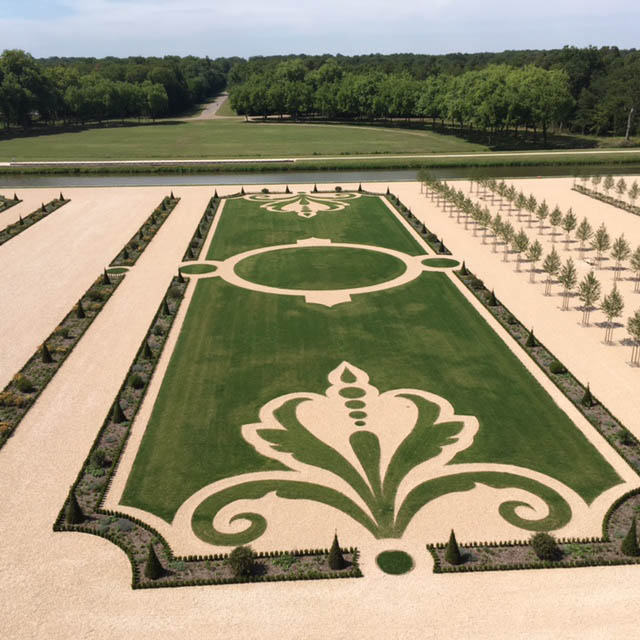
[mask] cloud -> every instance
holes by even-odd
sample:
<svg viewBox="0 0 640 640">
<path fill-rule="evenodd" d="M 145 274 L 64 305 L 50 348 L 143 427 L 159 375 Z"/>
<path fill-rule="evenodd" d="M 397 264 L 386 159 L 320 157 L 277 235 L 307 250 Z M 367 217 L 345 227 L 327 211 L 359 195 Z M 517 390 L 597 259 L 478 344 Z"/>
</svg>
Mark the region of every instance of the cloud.
<svg viewBox="0 0 640 640">
<path fill-rule="evenodd" d="M 235 2 L 213 3 L 209 0 L 55 0 L 27 1 L 22 3 L 11 3 L 11 12 L 3 17 L 3 47 L 25 49 L 37 56 L 68 55 L 87 56 L 168 55 L 250 56 L 292 52 L 323 53 L 417 52 L 424 53 L 558 47 L 567 44 L 615 44 L 621 47 L 636 46 L 635 25 L 640 18 L 640 9 L 623 0 L 611 0 L 607 3 L 591 0 L 556 2 L 540 0 L 524 14 L 519 11 L 521 4 L 499 0 L 456 0 L 406 1 L 392 4 L 385 0 L 325 0 L 321 2 L 239 0 Z"/>
</svg>

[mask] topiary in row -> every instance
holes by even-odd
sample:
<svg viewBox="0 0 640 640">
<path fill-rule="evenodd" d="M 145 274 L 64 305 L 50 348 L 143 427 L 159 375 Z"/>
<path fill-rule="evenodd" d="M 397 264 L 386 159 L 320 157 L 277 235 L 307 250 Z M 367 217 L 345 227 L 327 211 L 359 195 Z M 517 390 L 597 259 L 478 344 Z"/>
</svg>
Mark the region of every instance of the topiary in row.
<svg viewBox="0 0 640 640">
<path fill-rule="evenodd" d="M 173 192 L 169 196 L 165 196 L 161 202 L 155 209 L 139 229 L 112 261 L 109 266 L 130 266 L 134 265 L 142 253 L 154 237 L 170 214 L 181 199 L 174 197 Z"/>
<path fill-rule="evenodd" d="M 183 261 L 197 260 L 200 256 L 203 247 L 216 215 L 221 201 L 216 191 L 209 201 L 188 246 L 183 258 Z"/>
<path fill-rule="evenodd" d="M 20 234 L 70 201 L 70 199 L 65 199 L 61 192 L 59 198 L 54 199 L 47 203 L 42 203 L 40 207 L 31 213 L 24 217 L 20 216 L 18 221 L 9 225 L 0 231 L 0 245 L 1 245 Z"/>
</svg>

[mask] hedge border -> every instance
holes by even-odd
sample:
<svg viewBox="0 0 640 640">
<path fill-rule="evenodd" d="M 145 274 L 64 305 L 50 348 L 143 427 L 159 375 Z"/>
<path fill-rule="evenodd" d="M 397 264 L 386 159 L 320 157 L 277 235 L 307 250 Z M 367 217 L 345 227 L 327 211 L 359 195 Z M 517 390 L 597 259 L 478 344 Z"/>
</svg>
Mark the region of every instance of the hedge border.
<svg viewBox="0 0 640 640">
<path fill-rule="evenodd" d="M 47 379 L 35 393 L 30 396 L 31 400 L 24 412 L 8 431 L 0 434 L 0 451 L 15 431 L 30 409 L 60 368 L 67 358 L 75 348 L 85 333 L 103 309 L 124 278 L 125 274 L 108 276 L 112 286 L 106 299 L 100 302 L 100 307 L 95 312 L 86 311 L 88 321 L 79 333 L 72 338 L 73 342 L 70 347 L 62 357 L 54 361 L 56 366 L 51 368 Z M 105 275 L 100 275 L 90 286 L 79 300 L 57 325 L 53 332 L 48 335 L 43 344 L 48 342 L 60 326 L 64 325 L 65 321 L 74 314 L 78 304 L 86 298 L 88 294 L 96 285 L 107 286 L 103 280 Z M 16 376 L 24 373 L 32 362 L 41 357 L 41 347 L 39 347 L 2 391 L 3 393 L 10 390 Z"/>
<path fill-rule="evenodd" d="M 180 201 L 180 198 L 175 198 L 172 191 L 170 196 L 165 196 L 157 207 L 153 211 L 123 247 L 109 264 L 110 267 L 123 266 L 131 267 L 135 264 Z M 125 250 L 135 254 L 134 257 L 124 257 Z M 151 227 L 151 233 L 148 235 L 143 234 L 145 227 Z M 140 249 L 132 249 L 132 243 L 135 243 Z M 160 220 L 156 220 L 156 215 Z"/>
<path fill-rule="evenodd" d="M 0 203 L 4 204 L 0 212 L 0 213 L 4 213 L 24 200 L 17 198 L 17 194 L 14 194 L 14 198 L 8 198 L 0 194 Z"/>
<path fill-rule="evenodd" d="M 72 200 L 55 198 L 44 205 L 45 211 L 42 211 L 42 206 L 37 209 L 23 218 L 21 216 L 18 221 L 8 225 L 0 231 L 0 245 L 4 244 L 22 233 Z M 13 229 L 17 229 L 16 233 L 12 233 Z"/>
<path fill-rule="evenodd" d="M 640 215 L 640 207 L 635 206 L 607 195 L 599 193 L 579 184 L 574 184 L 572 190 L 581 194 L 610 205 L 619 209 L 621 209 L 636 215 Z"/>
<path fill-rule="evenodd" d="M 152 369 L 140 393 L 136 396 L 131 415 L 123 422 L 126 426 L 117 447 L 117 451 L 107 471 L 106 480 L 97 497 L 94 509 L 89 513 L 84 513 L 85 519 L 93 519 L 97 516 L 115 517 L 127 521 L 139 529 L 136 533 L 144 531 L 151 536 L 154 549 L 159 544 L 164 554 L 166 564 L 173 563 L 216 562 L 224 561 L 228 554 L 185 556 L 175 556 L 166 540 L 151 526 L 139 519 L 124 513 L 103 509 L 102 505 L 113 480 L 129 437 L 132 425 L 141 406 L 183 300 L 190 278 L 179 275 L 173 277 L 120 387 L 113 403 L 98 432 L 81 468 L 53 525 L 53 531 L 76 531 L 97 535 L 109 540 L 122 549 L 129 559 L 132 569 L 132 588 L 158 588 L 256 582 L 362 577 L 359 561 L 359 550 L 353 547 L 343 548 L 343 553 L 351 554 L 351 569 L 338 571 L 316 571 L 303 574 L 283 574 L 229 578 L 185 579 L 177 572 L 170 578 L 165 577 L 159 582 L 143 577 L 144 559 L 136 557 L 133 547 L 134 534 L 126 535 L 132 528 L 125 532 L 103 532 L 84 524 L 74 525 L 66 522 L 66 510 L 70 499 L 80 484 L 89 474 L 93 454 L 99 448 L 107 428 L 111 426 L 114 407 L 119 403 L 135 365 L 141 360 L 146 346 L 160 315 L 164 312 L 165 304 L 171 304 L 169 326 L 159 339 L 160 345 L 153 357 Z M 305 549 L 288 551 L 258 553 L 254 556 L 259 559 L 276 558 L 287 553 L 294 556 L 328 555 L 328 550 Z M 178 286 L 181 293 L 178 303 L 169 303 L 169 291 Z M 245 195 L 244 187 L 240 193 L 222 197 L 228 199 Z"/>
</svg>

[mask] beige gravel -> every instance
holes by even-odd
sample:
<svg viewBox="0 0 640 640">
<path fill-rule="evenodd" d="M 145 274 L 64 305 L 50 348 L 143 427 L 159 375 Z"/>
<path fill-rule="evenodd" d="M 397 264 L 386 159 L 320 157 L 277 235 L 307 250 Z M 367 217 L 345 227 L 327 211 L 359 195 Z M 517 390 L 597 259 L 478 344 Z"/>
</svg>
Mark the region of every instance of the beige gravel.
<svg viewBox="0 0 640 640">
<path fill-rule="evenodd" d="M 51 525 L 122 380 L 211 193 L 212 188 L 175 188 L 181 203 L 0 454 L 0 600 L 0 625 L 6 638 L 164 638 L 170 635 L 185 638 L 351 638 L 628 638 L 637 634 L 637 621 L 633 608 L 640 585 L 638 567 L 603 568 L 439 576 L 431 574 L 431 562 L 425 550 L 412 573 L 399 579 L 383 575 L 372 566 L 372 555 L 362 559 L 367 578 L 355 580 L 139 591 L 131 591 L 129 562 L 121 551 L 106 540 L 78 534 L 52 534 Z M 0 338 L 4 364 L 5 351 L 16 343 L 12 362 L 26 359 L 148 213 L 166 189 L 96 190 L 73 210 L 72 203 L 60 210 L 76 221 L 81 212 L 93 211 L 89 248 L 79 253 L 78 229 L 63 216 L 55 219 L 66 230 L 58 236 L 55 227 L 48 218 L 34 227 L 31 242 L 18 246 L 19 238 L 0 248 L 0 285 L 3 296 Z M 468 234 L 446 229 L 446 218 L 421 202 L 418 184 L 394 187 L 408 204 L 415 200 L 414 212 L 427 214 L 430 223 L 460 255 L 470 255 L 472 268 L 509 283 L 513 266 L 492 265 L 487 248 L 462 253 Z M 581 360 L 582 343 L 562 356 L 569 366 L 606 371 L 614 362 Z M 537 334 L 555 350 L 568 336 L 555 334 L 535 317 Z M 21 288 L 7 289 L 13 282 L 3 274 L 14 264 L 13 275 L 35 272 Z M 80 291 L 52 291 L 54 269 L 69 274 L 66 288 Z M 515 311 L 522 288 L 515 284 L 500 294 Z M 125 212 L 110 204 L 113 196 L 129 203 L 136 197 L 140 205 Z M 610 408 L 623 417 L 625 394 L 612 395 Z M 520 311 L 544 317 L 527 297 Z M 99 212 L 112 211 L 117 224 L 103 224 Z M 591 385 L 601 397 L 607 387 L 593 376 Z M 62 308 L 47 321 L 38 319 L 53 305 Z M 447 513 L 433 509 L 432 518 L 445 518 Z M 237 190 L 218 188 L 220 194 Z M 12 325 L 6 317 L 20 318 Z M 351 544 L 346 534 L 341 541 Z"/>
</svg>

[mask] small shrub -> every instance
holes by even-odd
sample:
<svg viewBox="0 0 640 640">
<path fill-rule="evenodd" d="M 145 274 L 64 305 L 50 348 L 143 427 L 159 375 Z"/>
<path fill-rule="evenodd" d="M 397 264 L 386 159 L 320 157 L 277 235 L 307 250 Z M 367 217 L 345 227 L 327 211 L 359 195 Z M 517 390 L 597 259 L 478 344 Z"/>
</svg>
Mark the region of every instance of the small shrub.
<svg viewBox="0 0 640 640">
<path fill-rule="evenodd" d="M 552 374 L 562 374 L 567 373 L 567 370 L 562 363 L 556 360 L 554 360 L 549 367 Z"/>
<path fill-rule="evenodd" d="M 445 560 L 450 564 L 454 565 L 458 565 L 462 564 L 463 560 L 453 529 L 452 528 L 450 535 L 445 554 Z"/>
<path fill-rule="evenodd" d="M 250 576 L 252 574 L 254 567 L 254 555 L 250 546 L 238 546 L 232 550 L 228 557 L 227 562 L 236 577 Z"/>
<path fill-rule="evenodd" d="M 581 400 L 582 405 L 589 408 L 594 406 L 595 402 L 593 397 L 590 391 L 590 387 L 588 383 L 583 396 Z"/>
<path fill-rule="evenodd" d="M 82 319 L 86 318 L 86 313 L 85 313 L 83 305 L 82 300 L 79 300 L 76 309 L 76 316 L 78 319 Z"/>
<path fill-rule="evenodd" d="M 180 288 L 174 286 L 170 288 L 168 292 L 168 296 L 175 299 L 180 298 L 182 297 L 182 293 Z"/>
<path fill-rule="evenodd" d="M 556 539 L 551 534 L 540 532 L 534 535 L 531 540 L 531 545 L 536 555 L 540 560 L 553 561 L 559 560 L 562 556 L 562 552 L 557 543 Z"/>
<path fill-rule="evenodd" d="M 261 191 L 263 194 L 267 194 L 269 193 L 269 189 L 265 187 L 266 188 L 262 188 Z"/>
<path fill-rule="evenodd" d="M 42 344 L 41 350 L 41 354 L 42 362 L 46 364 L 52 363 L 53 359 L 50 352 L 46 342 Z"/>
<path fill-rule="evenodd" d="M 35 391 L 35 387 L 30 379 L 22 374 L 18 373 L 14 378 L 14 383 L 18 390 L 23 393 L 31 393 Z"/>
<path fill-rule="evenodd" d="M 506 320 L 507 324 L 512 325 L 516 325 L 518 322 L 516 318 L 511 314 L 508 314 L 506 318 Z"/>
<path fill-rule="evenodd" d="M 494 290 L 492 290 L 487 302 L 488 306 L 492 306 L 493 307 L 498 306 L 498 301 L 495 295 Z"/>
<path fill-rule="evenodd" d="M 341 570 L 346 567 L 346 563 L 343 556 L 341 551 L 336 533 L 333 540 L 329 553 L 328 563 L 331 569 L 336 570 Z"/>
<path fill-rule="evenodd" d="M 342 191 L 342 187 L 340 186 L 336 186 L 335 189 L 336 192 L 340 192 Z"/>
<path fill-rule="evenodd" d="M 84 514 L 78 502 L 74 491 L 71 491 L 65 512 L 65 518 L 68 524 L 78 524 L 82 523 L 85 519 Z"/>
<path fill-rule="evenodd" d="M 160 324 L 156 324 L 153 329 L 153 334 L 157 336 L 163 336 L 165 332 L 163 328 Z"/>
<path fill-rule="evenodd" d="M 91 289 L 87 294 L 88 298 L 93 302 L 100 302 L 104 300 L 104 296 L 103 294 L 100 290 L 96 289 Z"/>
<path fill-rule="evenodd" d="M 121 423 L 126 421 L 126 417 L 120 403 L 119 397 L 115 403 L 113 410 L 112 417 L 113 423 Z"/>
<path fill-rule="evenodd" d="M 145 383 L 144 379 L 137 373 L 133 373 L 129 378 L 129 384 L 132 388 L 137 389 L 141 389 L 144 387 Z"/>
<path fill-rule="evenodd" d="M 531 329 L 525 343 L 525 346 L 531 348 L 538 346 L 535 338 L 533 329 Z"/>
<path fill-rule="evenodd" d="M 60 325 L 56 329 L 54 333 L 57 336 L 67 339 L 70 337 L 70 330 L 68 327 Z"/>
<path fill-rule="evenodd" d="M 143 349 L 143 353 L 142 355 L 144 359 L 149 360 L 153 359 L 153 353 L 147 341 L 145 340 Z"/>
<path fill-rule="evenodd" d="M 26 406 L 29 402 L 29 399 L 21 395 L 11 391 L 0 392 L 0 406 L 7 407 L 18 407 L 18 408 Z"/>
<path fill-rule="evenodd" d="M 10 423 L 6 422 L 0 422 L 0 436 L 5 434 L 9 432 L 11 430 L 11 426 Z"/>
<path fill-rule="evenodd" d="M 471 283 L 470 285 L 472 289 L 477 290 L 481 290 L 484 288 L 484 284 L 482 280 L 475 278 Z"/>
<path fill-rule="evenodd" d="M 148 554 L 144 570 L 144 574 L 148 579 L 155 580 L 159 578 L 164 574 L 164 570 L 157 556 L 153 546 L 150 542 L 148 549 Z"/>
<path fill-rule="evenodd" d="M 637 539 L 636 520 L 633 516 L 629 530 L 625 536 L 621 545 L 621 550 L 624 555 L 633 557 L 640 555 L 640 548 Z"/>
<path fill-rule="evenodd" d="M 92 462 L 96 467 L 100 468 L 106 466 L 107 458 L 105 452 L 101 449 L 96 449 L 93 453 L 91 458 Z"/>
</svg>

